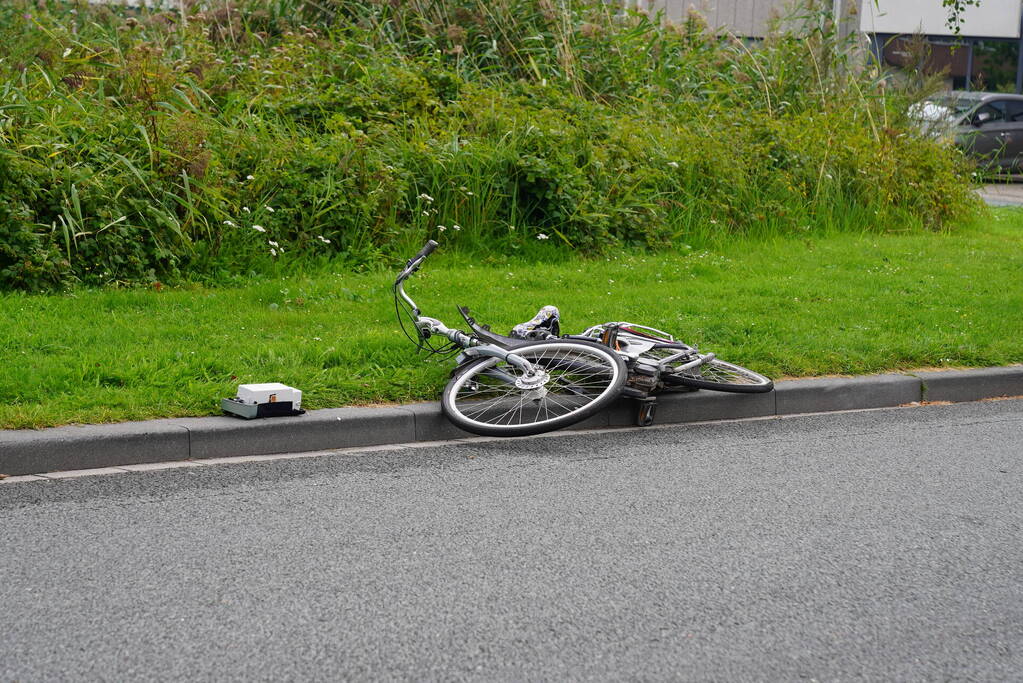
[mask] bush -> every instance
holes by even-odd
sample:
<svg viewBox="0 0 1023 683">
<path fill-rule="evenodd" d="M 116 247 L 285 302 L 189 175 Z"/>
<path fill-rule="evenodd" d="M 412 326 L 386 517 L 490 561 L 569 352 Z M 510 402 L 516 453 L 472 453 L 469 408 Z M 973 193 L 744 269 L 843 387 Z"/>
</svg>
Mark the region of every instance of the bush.
<svg viewBox="0 0 1023 683">
<path fill-rule="evenodd" d="M 958 153 L 918 136 L 904 119 L 907 94 L 883 88 L 875 74 L 856 68 L 821 16 L 808 10 L 803 29 L 777 32 L 755 47 L 709 31 L 694 15 L 682 26 L 665 26 L 643 15 L 617 16 L 612 5 L 542 0 L 437 0 L 403 4 L 358 0 L 195 3 L 183 25 L 179 14 L 16 0 L 0 11 L 0 288 L 42 289 L 70 285 L 227 278 L 338 258 L 352 265 L 373 264 L 441 232 L 448 245 L 482 254 L 523 250 L 538 257 L 561 248 L 599 254 L 621 247 L 663 248 L 684 241 L 823 229 L 886 230 L 894 225 L 944 229 L 977 208 Z"/>
</svg>

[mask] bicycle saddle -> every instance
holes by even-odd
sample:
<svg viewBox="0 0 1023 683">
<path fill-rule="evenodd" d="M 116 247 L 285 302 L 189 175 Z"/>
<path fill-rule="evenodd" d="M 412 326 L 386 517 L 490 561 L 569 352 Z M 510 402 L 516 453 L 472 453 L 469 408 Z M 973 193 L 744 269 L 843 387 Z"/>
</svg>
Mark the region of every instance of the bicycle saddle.
<svg viewBox="0 0 1023 683">
<path fill-rule="evenodd" d="M 508 349 L 516 348 L 531 344 L 535 344 L 537 340 L 528 340 L 518 339 L 498 334 L 489 329 L 489 325 L 480 325 L 471 315 L 468 307 L 459 306 L 458 310 L 470 328 L 475 336 L 485 342 L 490 343 Z"/>
</svg>

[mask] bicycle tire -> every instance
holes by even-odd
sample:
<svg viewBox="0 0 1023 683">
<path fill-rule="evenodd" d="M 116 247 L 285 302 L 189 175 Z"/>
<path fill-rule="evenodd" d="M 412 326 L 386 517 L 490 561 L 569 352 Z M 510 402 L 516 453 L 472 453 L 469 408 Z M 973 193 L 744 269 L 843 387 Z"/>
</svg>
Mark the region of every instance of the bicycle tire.
<svg viewBox="0 0 1023 683">
<path fill-rule="evenodd" d="M 540 387 L 532 389 L 518 387 L 507 380 L 523 376 L 522 371 L 506 361 L 491 357 L 485 357 L 459 368 L 445 387 L 442 399 L 442 410 L 451 422 L 465 431 L 486 436 L 522 436 L 542 433 L 569 426 L 594 414 L 611 403 L 618 397 L 627 378 L 627 369 L 623 360 L 608 348 L 595 343 L 571 340 L 538 342 L 514 348 L 514 352 L 548 374 L 547 381 Z"/>
<path fill-rule="evenodd" d="M 773 390 L 773 381 L 766 377 L 744 367 L 716 359 L 712 359 L 705 364 L 682 372 L 670 372 L 662 373 L 661 378 L 667 386 L 672 384 L 731 393 L 764 393 Z"/>
<path fill-rule="evenodd" d="M 701 366 L 684 370 L 676 369 L 696 359 L 698 355 L 694 352 L 671 363 L 661 372 L 661 380 L 667 386 L 682 386 L 734 393 L 765 393 L 773 389 L 773 381 L 766 377 L 744 367 L 714 358 Z M 690 348 L 683 345 L 663 344 L 655 347 L 641 355 L 650 363 L 656 364 L 662 359 L 680 350 Z"/>
</svg>

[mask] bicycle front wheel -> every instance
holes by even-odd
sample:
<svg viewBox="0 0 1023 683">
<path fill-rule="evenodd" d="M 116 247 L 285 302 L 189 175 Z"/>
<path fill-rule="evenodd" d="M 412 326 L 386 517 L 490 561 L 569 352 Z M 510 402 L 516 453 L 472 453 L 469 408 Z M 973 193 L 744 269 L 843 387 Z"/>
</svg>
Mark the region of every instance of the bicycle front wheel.
<svg viewBox="0 0 1023 683">
<path fill-rule="evenodd" d="M 446 386 L 442 400 L 443 413 L 459 428 L 477 434 L 492 436 L 518 436 L 542 433 L 571 425 L 596 413 L 617 398 L 627 377 L 627 369 L 621 358 L 608 348 L 588 342 L 565 340 L 538 343 L 515 348 L 514 353 L 527 361 L 542 373 L 542 384 L 521 382 L 526 373 L 511 363 L 495 358 L 482 358 L 459 369 Z"/>
</svg>

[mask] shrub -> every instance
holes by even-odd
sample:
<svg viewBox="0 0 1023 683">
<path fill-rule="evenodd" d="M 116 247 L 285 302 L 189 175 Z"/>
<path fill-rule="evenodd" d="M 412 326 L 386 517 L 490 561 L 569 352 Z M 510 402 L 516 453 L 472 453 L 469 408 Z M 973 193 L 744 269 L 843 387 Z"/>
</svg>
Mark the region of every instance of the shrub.
<svg viewBox="0 0 1023 683">
<path fill-rule="evenodd" d="M 856 67 L 821 15 L 808 10 L 802 28 L 777 31 L 755 47 L 710 31 L 695 15 L 678 27 L 641 15 L 618 16 L 612 5 L 540 0 L 420 0 L 414 3 L 326 0 L 315 5 L 294 0 L 195 3 L 183 24 L 180 14 L 18 0 L 0 10 L 0 287 L 33 289 L 188 278 L 216 279 L 337 259 L 356 266 L 376 263 L 430 236 L 477 254 L 525 250 L 537 257 L 560 246 L 598 255 L 619 247 L 664 248 L 683 241 L 822 229 L 885 230 L 896 224 L 944 229 L 978 207 L 966 180 L 969 169 L 956 152 L 917 135 L 904 117 L 908 94 L 881 86 L 880 76 Z"/>
</svg>

